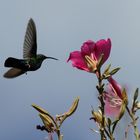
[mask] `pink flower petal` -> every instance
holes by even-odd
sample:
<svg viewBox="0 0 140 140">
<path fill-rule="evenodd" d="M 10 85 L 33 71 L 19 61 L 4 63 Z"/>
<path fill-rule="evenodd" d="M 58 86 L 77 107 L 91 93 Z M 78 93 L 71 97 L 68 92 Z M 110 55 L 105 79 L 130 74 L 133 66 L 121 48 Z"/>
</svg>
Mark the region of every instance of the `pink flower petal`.
<svg viewBox="0 0 140 140">
<path fill-rule="evenodd" d="M 71 52 L 69 57 L 67 61 L 68 63 L 68 61 L 72 61 L 73 68 L 74 67 L 75 67 L 79 69 L 84 70 L 89 72 L 88 66 L 87 65 L 83 57 L 82 56 L 80 51 L 73 51 L 75 52 Z"/>
<path fill-rule="evenodd" d="M 105 101 L 105 114 L 107 114 L 111 116 L 116 116 L 114 117 L 118 116 L 119 112 L 120 114 L 120 108 L 122 107 L 118 106 L 112 106 L 109 101 Z"/>
<path fill-rule="evenodd" d="M 83 56 L 88 55 L 90 56 L 92 52 L 93 53 L 95 45 L 95 43 L 91 40 L 87 40 L 89 41 L 84 42 L 82 46 L 81 47 L 81 51 L 82 55 L 85 55 Z"/>
<path fill-rule="evenodd" d="M 108 93 L 113 94 L 114 94 L 114 90 L 111 88 L 113 88 L 111 84 L 109 83 L 108 82 L 107 87 L 105 91 Z"/>
<path fill-rule="evenodd" d="M 98 41 L 97 40 L 94 51 L 95 53 L 95 55 L 98 61 L 99 57 L 100 59 L 101 54 L 104 54 L 103 61 L 103 63 L 107 60 L 110 54 L 111 46 L 111 41 L 109 38 L 107 41 L 103 39 Z"/>
<path fill-rule="evenodd" d="M 120 109 L 121 107 L 122 101 L 117 94 L 114 93 L 113 90 L 109 92 L 105 92 L 104 95 L 105 109 L 105 113 L 112 116 L 116 116 L 120 113 Z"/>
<path fill-rule="evenodd" d="M 122 99 L 121 87 L 111 76 L 108 80 L 109 82 L 115 90 L 118 96 Z"/>
<path fill-rule="evenodd" d="M 53 133 L 48 133 L 48 140 L 53 140 L 53 135 L 52 137 Z"/>
<path fill-rule="evenodd" d="M 105 110 L 106 113 L 113 116 L 117 116 L 120 112 L 120 110 L 122 103 L 122 99 L 121 86 L 111 77 L 108 79 L 109 83 L 106 90 L 105 90 L 104 94 Z"/>
</svg>

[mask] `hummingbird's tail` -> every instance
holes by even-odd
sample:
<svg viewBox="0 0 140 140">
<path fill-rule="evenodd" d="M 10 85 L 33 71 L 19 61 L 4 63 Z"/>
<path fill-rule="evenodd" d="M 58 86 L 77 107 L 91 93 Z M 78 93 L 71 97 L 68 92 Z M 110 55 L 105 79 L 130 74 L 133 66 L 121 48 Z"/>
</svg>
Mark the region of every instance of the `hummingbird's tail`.
<svg viewBox="0 0 140 140">
<path fill-rule="evenodd" d="M 18 68 L 21 64 L 21 60 L 14 58 L 10 57 L 8 58 L 7 58 L 4 64 L 5 67 L 13 67 Z"/>
<path fill-rule="evenodd" d="M 7 71 L 3 76 L 6 78 L 14 78 L 21 75 L 22 74 L 26 73 L 26 70 L 22 69 L 23 65 L 23 60 L 18 59 L 10 57 L 8 58 L 7 58 L 4 64 L 5 67 L 13 67 Z"/>
</svg>

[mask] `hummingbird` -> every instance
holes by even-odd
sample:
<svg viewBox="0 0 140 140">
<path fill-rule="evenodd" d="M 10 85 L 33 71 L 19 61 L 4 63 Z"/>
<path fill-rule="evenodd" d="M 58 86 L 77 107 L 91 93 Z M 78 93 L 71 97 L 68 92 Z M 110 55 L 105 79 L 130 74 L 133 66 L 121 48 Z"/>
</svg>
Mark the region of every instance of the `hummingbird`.
<svg viewBox="0 0 140 140">
<path fill-rule="evenodd" d="M 23 59 L 19 59 L 11 57 L 8 57 L 5 61 L 4 66 L 7 67 L 11 67 L 3 76 L 6 78 L 14 78 L 28 72 L 29 71 L 35 71 L 41 67 L 42 63 L 45 59 L 50 59 L 59 60 L 53 57 L 49 57 L 42 54 L 37 54 L 37 36 L 36 27 L 35 23 L 32 18 L 31 18 L 28 23 L 24 39 L 23 50 Z"/>
</svg>

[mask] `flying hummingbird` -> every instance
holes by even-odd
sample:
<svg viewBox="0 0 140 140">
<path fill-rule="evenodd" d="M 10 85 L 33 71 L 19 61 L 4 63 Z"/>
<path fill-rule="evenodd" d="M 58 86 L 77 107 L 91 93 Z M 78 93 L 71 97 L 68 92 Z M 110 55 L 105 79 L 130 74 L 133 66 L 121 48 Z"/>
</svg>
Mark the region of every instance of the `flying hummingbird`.
<svg viewBox="0 0 140 140">
<path fill-rule="evenodd" d="M 11 69 L 6 72 L 3 76 L 6 78 L 14 78 L 21 75 L 22 74 L 27 73 L 27 71 L 34 71 L 40 68 L 42 64 L 42 62 L 46 59 L 50 59 L 59 60 L 53 57 L 48 57 L 42 54 L 37 54 L 37 38 L 36 27 L 34 22 L 32 18 L 31 18 L 28 23 L 24 40 L 23 51 L 23 59 L 19 59 L 11 57 L 7 58 L 4 64 L 5 67 L 12 67 Z"/>
</svg>

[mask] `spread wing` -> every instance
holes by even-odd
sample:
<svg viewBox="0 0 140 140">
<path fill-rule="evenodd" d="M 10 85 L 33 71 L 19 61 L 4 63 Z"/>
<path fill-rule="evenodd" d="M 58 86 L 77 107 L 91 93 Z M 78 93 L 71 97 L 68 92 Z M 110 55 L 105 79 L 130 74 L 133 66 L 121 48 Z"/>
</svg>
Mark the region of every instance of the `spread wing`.
<svg viewBox="0 0 140 140">
<path fill-rule="evenodd" d="M 12 68 L 8 70 L 3 76 L 6 78 L 14 78 L 18 76 L 20 76 L 20 75 L 25 73 L 26 72 L 20 69 L 14 68 Z"/>
<path fill-rule="evenodd" d="M 36 57 L 37 49 L 37 41 L 36 28 L 35 24 L 33 20 L 34 19 L 30 19 L 28 23 L 25 36 L 24 40 L 23 51 L 23 57 L 24 59 L 29 58 Z"/>
</svg>

